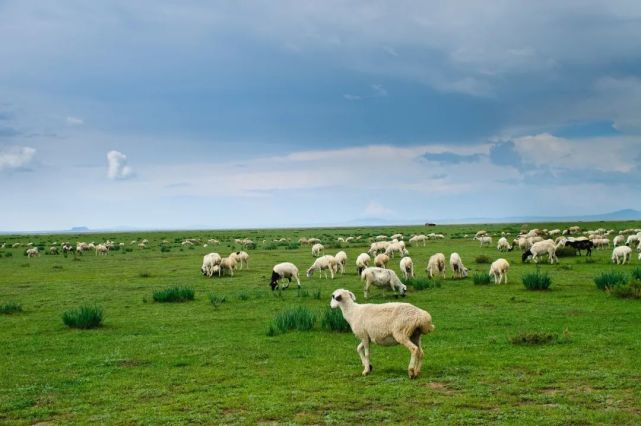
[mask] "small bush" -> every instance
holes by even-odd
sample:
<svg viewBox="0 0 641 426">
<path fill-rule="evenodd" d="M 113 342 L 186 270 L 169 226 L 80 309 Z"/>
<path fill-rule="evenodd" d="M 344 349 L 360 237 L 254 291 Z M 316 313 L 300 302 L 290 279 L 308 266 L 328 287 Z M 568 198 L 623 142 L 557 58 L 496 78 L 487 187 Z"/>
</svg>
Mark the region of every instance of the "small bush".
<svg viewBox="0 0 641 426">
<path fill-rule="evenodd" d="M 641 299 L 641 283 L 634 282 L 629 284 L 616 285 L 610 289 L 610 294 L 618 298 Z"/>
<path fill-rule="evenodd" d="M 558 247 L 560 248 L 556 249 L 555 253 L 557 257 L 576 257 L 576 251 L 577 250 L 572 247 Z"/>
<path fill-rule="evenodd" d="M 606 291 L 606 290 L 610 290 L 616 286 L 627 284 L 628 280 L 626 276 L 623 272 L 615 271 L 606 271 L 594 278 L 595 285 L 598 289 Z"/>
<path fill-rule="evenodd" d="M 434 288 L 441 288 L 441 281 L 437 279 L 423 278 L 416 277 L 414 278 L 410 278 L 402 282 L 408 286 L 412 286 L 417 291 Z"/>
<path fill-rule="evenodd" d="M 557 343 L 559 342 L 559 338 L 558 334 L 548 332 L 537 331 L 533 332 L 528 332 L 520 333 L 509 338 L 510 342 L 515 345 L 541 345 Z"/>
<path fill-rule="evenodd" d="M 473 276 L 473 281 L 475 285 L 489 285 L 491 281 L 489 274 L 483 273 L 474 273 Z"/>
<path fill-rule="evenodd" d="M 475 258 L 475 263 L 480 264 L 489 264 L 492 262 L 490 257 L 486 255 L 480 255 Z"/>
<path fill-rule="evenodd" d="M 340 309 L 335 309 L 327 308 L 322 312 L 320 321 L 323 328 L 329 331 L 344 332 L 348 332 L 352 330 L 349 324 L 344 318 Z"/>
<path fill-rule="evenodd" d="M 185 287 L 171 287 L 166 289 L 154 291 L 152 297 L 155 302 L 171 302 L 169 303 L 184 302 L 194 300 L 195 295 L 195 291 L 191 288 Z"/>
<path fill-rule="evenodd" d="M 641 267 L 637 266 L 632 271 L 632 276 L 634 280 L 641 281 Z"/>
<path fill-rule="evenodd" d="M 316 318 L 312 311 L 305 307 L 301 306 L 296 308 L 287 310 L 277 314 L 273 321 L 273 327 L 269 328 L 275 328 L 279 333 L 284 333 L 290 330 L 296 330 L 307 331 L 313 328 Z"/>
<path fill-rule="evenodd" d="M 102 309 L 96 306 L 83 305 L 78 308 L 65 311 L 62 317 L 64 324 L 71 328 L 88 329 L 99 327 L 101 325 L 103 318 L 103 313 Z"/>
<path fill-rule="evenodd" d="M 526 289 L 531 290 L 547 290 L 551 284 L 551 280 L 547 273 L 541 273 L 537 268 L 536 272 L 525 274 L 522 278 L 522 282 Z"/>
<path fill-rule="evenodd" d="M 13 302 L 9 302 L 0 306 L 0 314 L 13 314 L 17 313 L 22 312 L 22 308 L 20 304 Z"/>
<path fill-rule="evenodd" d="M 213 293 L 210 293 L 208 297 L 209 297 L 210 302 L 216 309 L 219 305 L 224 304 L 226 300 L 225 296 L 220 296 Z"/>
</svg>

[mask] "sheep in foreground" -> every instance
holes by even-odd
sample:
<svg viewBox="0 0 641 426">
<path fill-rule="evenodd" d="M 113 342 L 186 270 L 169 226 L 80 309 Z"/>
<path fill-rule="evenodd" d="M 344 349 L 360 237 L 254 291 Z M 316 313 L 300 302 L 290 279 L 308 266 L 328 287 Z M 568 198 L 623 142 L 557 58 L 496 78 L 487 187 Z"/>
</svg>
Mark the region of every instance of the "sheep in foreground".
<svg viewBox="0 0 641 426">
<path fill-rule="evenodd" d="M 332 280 L 337 272 L 337 262 L 334 256 L 329 255 L 325 255 L 316 259 L 312 266 L 307 270 L 306 275 L 310 279 L 316 271 L 320 271 L 320 276 L 322 276 L 325 270 L 325 277 L 327 280 L 327 272 L 329 269 Z"/>
<path fill-rule="evenodd" d="M 393 270 L 376 267 L 367 267 L 361 274 L 361 281 L 365 282 L 364 289 L 364 294 L 365 298 L 368 298 L 369 288 L 373 285 L 380 288 L 390 288 L 394 291 L 398 291 L 401 296 L 404 296 L 407 290 L 406 285 L 402 283 L 396 274 Z"/>
<path fill-rule="evenodd" d="M 611 259 L 613 263 L 622 264 L 629 263 L 630 261 L 632 250 L 629 246 L 618 246 L 613 249 L 612 255 Z"/>
<path fill-rule="evenodd" d="M 357 257 L 356 261 L 357 271 L 359 277 L 363 270 L 369 266 L 369 262 L 371 261 L 371 257 L 366 253 L 362 253 Z"/>
<path fill-rule="evenodd" d="M 428 264 L 426 270 L 430 278 L 433 278 L 435 275 L 442 274 L 442 277 L 445 278 L 445 255 L 442 253 L 438 253 L 433 255 L 429 258 Z"/>
<path fill-rule="evenodd" d="M 283 288 L 288 288 L 291 281 L 293 277 L 297 282 L 299 289 L 301 286 L 298 274 L 299 272 L 298 268 L 292 263 L 288 262 L 284 262 L 278 264 L 273 267 L 271 279 L 271 287 L 274 291 L 279 285 L 279 280 L 286 278 L 288 279 L 288 283 Z"/>
<path fill-rule="evenodd" d="M 233 257 L 236 261 L 237 263 L 237 267 L 240 266 L 240 270 L 244 269 L 243 268 L 243 264 L 248 270 L 248 263 L 249 255 L 247 252 L 243 251 L 236 251 L 238 252 L 231 253 L 229 257 Z"/>
<path fill-rule="evenodd" d="M 496 284 L 501 284 L 503 277 L 506 285 L 508 282 L 508 278 L 507 273 L 509 269 L 509 265 L 508 261 L 502 258 L 499 258 L 491 264 L 489 274 L 491 278 L 493 278 Z"/>
<path fill-rule="evenodd" d="M 390 258 L 388 255 L 384 254 L 380 254 L 375 257 L 374 262 L 376 267 L 386 268 L 388 263 L 389 263 Z"/>
<path fill-rule="evenodd" d="M 346 262 L 347 262 L 347 255 L 344 251 L 340 251 L 333 257 L 335 258 L 337 262 L 337 266 L 340 271 L 341 274 L 344 274 Z"/>
<path fill-rule="evenodd" d="M 556 255 L 556 249 L 564 245 L 565 241 L 559 241 L 556 245 L 553 240 L 549 239 L 550 240 L 546 240 L 534 243 L 529 250 L 525 251 L 522 255 L 522 262 L 524 262 L 531 256 L 533 262 L 538 263 L 538 257 L 546 254 L 548 255 L 550 264 L 558 263 L 558 259 Z"/>
<path fill-rule="evenodd" d="M 212 277 L 214 273 L 214 268 L 220 264 L 222 259 L 218 253 L 213 252 L 208 254 L 203 257 L 203 262 L 201 268 L 201 273 L 208 277 Z"/>
<path fill-rule="evenodd" d="M 409 278 L 413 278 L 414 276 L 414 268 L 412 259 L 407 256 L 402 258 L 399 265 L 400 269 L 403 273 L 406 280 Z"/>
<path fill-rule="evenodd" d="M 466 278 L 468 275 L 468 269 L 464 265 L 460 256 L 458 253 L 455 252 L 450 255 L 450 267 L 452 271 L 454 278 Z"/>
<path fill-rule="evenodd" d="M 322 244 L 318 243 L 317 243 L 312 246 L 312 256 L 317 257 L 319 257 L 324 250 L 324 246 Z"/>
<path fill-rule="evenodd" d="M 424 354 L 421 343 L 421 335 L 431 333 L 435 328 L 429 313 L 413 305 L 407 303 L 357 304 L 355 295 L 346 289 L 339 289 L 333 292 L 330 304 L 331 309 L 340 308 L 344 318 L 349 323 L 354 335 L 362 342 L 356 347 L 364 368 L 362 373 L 364 376 L 369 374 L 372 370 L 369 347 L 371 342 L 384 346 L 389 346 L 401 344 L 408 348 L 411 353 L 411 357 L 408 369 L 410 379 L 417 377 L 421 370 Z"/>
</svg>

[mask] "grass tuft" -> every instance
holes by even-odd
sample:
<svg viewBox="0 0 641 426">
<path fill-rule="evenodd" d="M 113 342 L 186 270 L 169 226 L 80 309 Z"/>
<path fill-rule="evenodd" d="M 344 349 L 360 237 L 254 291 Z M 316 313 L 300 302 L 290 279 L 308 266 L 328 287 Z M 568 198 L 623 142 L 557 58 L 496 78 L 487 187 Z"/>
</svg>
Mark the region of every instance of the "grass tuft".
<svg viewBox="0 0 641 426">
<path fill-rule="evenodd" d="M 559 342 L 559 338 L 558 334 L 554 333 L 539 331 L 535 331 L 533 332 L 526 332 L 520 333 L 509 338 L 510 342 L 514 345 L 542 345 L 558 343 Z"/>
<path fill-rule="evenodd" d="M 641 281 L 641 267 L 638 266 L 633 269 L 631 274 L 633 279 L 639 281 Z"/>
<path fill-rule="evenodd" d="M 148 278 L 152 277 L 152 274 L 148 271 L 142 271 L 138 273 L 138 277 L 141 278 Z"/>
<path fill-rule="evenodd" d="M 441 281 L 437 279 L 433 279 L 420 277 L 416 277 L 414 278 L 410 278 L 403 281 L 405 285 L 413 287 L 417 291 L 428 289 L 437 288 L 441 288 Z"/>
<path fill-rule="evenodd" d="M 628 280 L 626 276 L 623 272 L 617 271 L 606 271 L 595 277 L 594 280 L 596 287 L 601 290 L 606 291 L 613 289 L 614 287 L 626 284 Z"/>
<path fill-rule="evenodd" d="M 242 292 L 238 294 L 238 299 L 242 301 L 246 301 L 250 299 L 250 298 L 249 294 L 245 293 L 246 292 Z"/>
<path fill-rule="evenodd" d="M 541 273 L 537 266 L 537 271 L 523 275 L 522 280 L 524 287 L 529 290 L 548 290 L 551 284 L 551 279 L 547 273 Z"/>
<path fill-rule="evenodd" d="M 65 311 L 62 317 L 64 324 L 71 328 L 86 329 L 98 328 L 101 324 L 103 319 L 103 313 L 102 309 L 96 306 L 84 305 L 78 308 Z"/>
<path fill-rule="evenodd" d="M 491 281 L 489 274 L 483 273 L 474 273 L 473 276 L 473 281 L 475 285 L 489 285 Z"/>
<path fill-rule="evenodd" d="M 340 309 L 332 309 L 328 307 L 321 314 L 320 320 L 322 328 L 329 331 L 344 332 L 348 332 L 352 330 L 349 324 L 344 318 L 342 313 Z"/>
<path fill-rule="evenodd" d="M 486 255 L 480 255 L 475 257 L 475 263 L 480 264 L 490 264 L 492 261 L 490 257 Z"/>
<path fill-rule="evenodd" d="M 161 290 L 154 291 L 152 297 L 155 302 L 166 303 L 173 303 L 184 302 L 194 300 L 195 294 L 194 289 L 187 287 L 172 287 Z"/>
<path fill-rule="evenodd" d="M 279 333 L 284 333 L 291 330 L 307 331 L 312 329 L 316 319 L 314 313 L 309 309 L 300 305 L 299 307 L 291 309 L 278 313 L 274 319 L 272 325 L 268 329 L 268 336 L 270 331 L 276 330 Z"/>
<path fill-rule="evenodd" d="M 208 296 L 209 299 L 211 304 L 216 308 L 222 304 L 226 302 L 226 297 L 217 295 L 214 293 L 210 293 Z"/>
<path fill-rule="evenodd" d="M 21 305 L 15 302 L 9 302 L 2 305 L 0 305 L 0 314 L 6 314 L 6 315 L 18 313 L 22 312 L 22 308 Z"/>
<path fill-rule="evenodd" d="M 641 283 L 637 282 L 635 282 L 628 284 L 616 285 L 610 289 L 610 294 L 616 297 L 620 298 L 637 299 L 641 299 Z"/>
</svg>

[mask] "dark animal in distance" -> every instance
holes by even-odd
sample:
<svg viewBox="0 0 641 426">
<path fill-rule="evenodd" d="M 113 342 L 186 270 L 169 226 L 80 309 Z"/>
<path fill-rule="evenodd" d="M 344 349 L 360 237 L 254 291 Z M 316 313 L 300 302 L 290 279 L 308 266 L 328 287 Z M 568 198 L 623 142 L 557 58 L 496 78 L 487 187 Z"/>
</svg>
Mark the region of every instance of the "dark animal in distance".
<svg viewBox="0 0 641 426">
<path fill-rule="evenodd" d="M 595 247 L 593 242 L 589 240 L 580 240 L 578 241 L 568 241 L 564 244 L 567 246 L 573 247 L 578 253 L 579 256 L 581 256 L 581 250 L 586 250 L 586 256 L 591 256 L 592 254 L 592 248 Z"/>
</svg>

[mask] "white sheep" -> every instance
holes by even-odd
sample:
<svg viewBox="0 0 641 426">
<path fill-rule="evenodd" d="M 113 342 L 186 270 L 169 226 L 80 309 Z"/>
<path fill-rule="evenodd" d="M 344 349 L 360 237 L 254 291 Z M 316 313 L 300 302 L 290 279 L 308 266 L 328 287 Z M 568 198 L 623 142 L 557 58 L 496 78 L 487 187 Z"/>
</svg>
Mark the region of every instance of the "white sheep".
<svg viewBox="0 0 641 426">
<path fill-rule="evenodd" d="M 347 255 L 344 251 L 340 251 L 334 256 L 337 262 L 337 266 L 340 271 L 341 274 L 344 274 L 346 262 L 347 262 Z"/>
<path fill-rule="evenodd" d="M 480 243 L 480 245 L 481 247 L 486 246 L 490 246 L 492 243 L 492 238 L 489 236 L 478 236 L 480 237 L 475 237 Z"/>
<path fill-rule="evenodd" d="M 464 265 L 460 256 L 458 253 L 455 252 L 451 254 L 449 261 L 451 270 L 454 278 L 466 278 L 468 275 L 468 269 Z"/>
<path fill-rule="evenodd" d="M 368 375 L 372 370 L 369 347 L 371 342 L 384 346 L 401 344 L 408 348 L 411 354 L 408 370 L 408 374 L 411 379 L 417 377 L 421 371 L 424 354 L 421 343 L 421 335 L 431 333 L 435 328 L 429 313 L 413 305 L 405 303 L 361 304 L 356 303 L 356 296 L 351 292 L 344 289 L 339 289 L 333 292 L 330 304 L 331 309 L 340 308 L 344 318 L 349 323 L 354 335 L 362 342 L 356 347 L 364 368 L 362 375 Z"/>
<path fill-rule="evenodd" d="M 611 258 L 612 262 L 618 264 L 622 264 L 629 263 L 630 261 L 632 250 L 629 246 L 622 246 L 614 247 Z"/>
<path fill-rule="evenodd" d="M 279 285 L 279 280 L 286 278 L 288 279 L 288 283 L 283 288 L 288 288 L 291 281 L 293 277 L 296 281 L 299 288 L 301 287 L 301 285 L 298 274 L 299 272 L 298 268 L 292 263 L 288 262 L 284 262 L 278 264 L 273 267 L 271 279 L 271 287 L 274 291 Z"/>
<path fill-rule="evenodd" d="M 442 277 L 445 278 L 445 255 L 442 253 L 436 253 L 430 257 L 427 265 L 426 270 L 430 278 L 433 278 L 435 275 L 442 274 Z"/>
<path fill-rule="evenodd" d="M 613 245 L 616 247 L 624 244 L 625 242 L 625 236 L 621 235 L 618 235 L 614 237 L 613 241 Z"/>
<path fill-rule="evenodd" d="M 367 267 L 361 274 L 361 279 L 364 283 L 364 297 L 368 299 L 369 289 L 372 285 L 381 288 L 391 288 L 392 291 L 398 291 L 400 295 L 404 296 L 407 290 L 407 287 L 400 280 L 393 270 L 377 267 Z"/>
<path fill-rule="evenodd" d="M 312 266 L 307 270 L 306 275 L 310 279 L 316 271 L 320 271 L 320 276 L 322 276 L 325 270 L 325 277 L 327 280 L 327 271 L 329 270 L 332 280 L 337 272 L 337 262 L 334 256 L 329 255 L 325 255 L 316 259 Z"/>
<path fill-rule="evenodd" d="M 26 250 L 26 253 L 28 257 L 35 257 L 39 256 L 39 252 L 38 247 L 33 247 Z"/>
<path fill-rule="evenodd" d="M 386 241 L 378 241 L 380 242 L 375 242 L 370 245 L 370 250 L 369 248 L 368 253 L 372 256 L 374 256 L 378 254 L 378 253 L 385 252 L 387 248 L 391 243 Z"/>
<path fill-rule="evenodd" d="M 489 274 L 492 279 L 493 277 L 496 284 L 500 284 L 504 277 L 505 284 L 509 283 L 508 282 L 508 277 L 507 273 L 510 266 L 507 260 L 503 259 L 504 258 L 499 258 L 491 264 Z"/>
<path fill-rule="evenodd" d="M 228 271 L 231 277 L 235 276 L 234 275 L 234 270 L 236 266 L 237 260 L 233 257 L 232 256 L 222 258 L 219 264 L 214 266 L 213 271 L 218 273 L 219 277 L 221 277 L 224 271 Z"/>
<path fill-rule="evenodd" d="M 549 262 L 552 264 L 556 262 L 558 264 L 558 259 L 556 255 L 556 249 L 565 245 L 565 240 L 562 240 L 555 244 L 553 240 L 549 239 L 549 240 L 540 241 L 535 243 L 526 251 L 522 255 L 522 261 L 525 262 L 528 257 L 532 256 L 532 261 L 536 264 L 538 261 L 538 257 L 547 254 L 549 258 Z"/>
<path fill-rule="evenodd" d="M 385 254 L 378 254 L 374 259 L 374 263 L 376 267 L 386 268 L 390 260 L 390 257 Z"/>
<path fill-rule="evenodd" d="M 423 243 L 423 246 L 425 246 L 428 239 L 429 238 L 425 235 L 421 234 L 419 235 L 415 235 L 410 238 L 409 241 L 411 245 L 417 244 L 421 242 Z"/>
<path fill-rule="evenodd" d="M 410 253 L 405 249 L 404 243 L 397 241 L 389 244 L 385 250 L 385 254 L 389 256 L 394 257 L 394 253 L 398 253 L 402 256 L 406 256 Z"/>
<path fill-rule="evenodd" d="M 318 243 L 317 243 L 312 246 L 312 256 L 317 257 L 319 257 L 324 250 L 324 246 L 322 244 Z"/>
<path fill-rule="evenodd" d="M 203 262 L 201 268 L 201 273 L 208 277 L 212 277 L 214 273 L 214 268 L 220 264 L 223 258 L 217 253 L 213 252 L 208 254 L 203 257 Z"/>
<path fill-rule="evenodd" d="M 98 255 L 107 255 L 109 251 L 108 247 L 106 245 L 102 244 L 98 244 L 95 248 L 96 257 Z"/>
<path fill-rule="evenodd" d="M 512 245 L 511 247 L 508 241 L 505 237 L 501 237 L 498 241 L 497 246 L 497 250 L 500 251 L 511 251 L 512 249 Z"/>
<path fill-rule="evenodd" d="M 243 269 L 243 265 L 248 269 L 249 269 L 248 264 L 249 255 L 247 252 L 243 251 L 238 251 L 230 254 L 229 256 L 234 258 L 237 262 L 236 269 L 240 269 L 241 270 Z"/>
<path fill-rule="evenodd" d="M 356 260 L 357 272 L 359 276 L 361 276 L 360 275 L 364 269 L 368 267 L 371 260 L 371 258 L 368 253 L 360 253 Z"/>
<path fill-rule="evenodd" d="M 308 241 L 308 244 L 320 244 L 321 242 L 321 240 L 317 238 L 310 238 L 306 241 Z"/>
<path fill-rule="evenodd" d="M 400 265 L 399 263 L 400 269 L 403 273 L 406 280 L 409 278 L 413 278 L 414 276 L 414 268 L 412 259 L 408 256 L 401 258 L 400 263 Z"/>
</svg>

